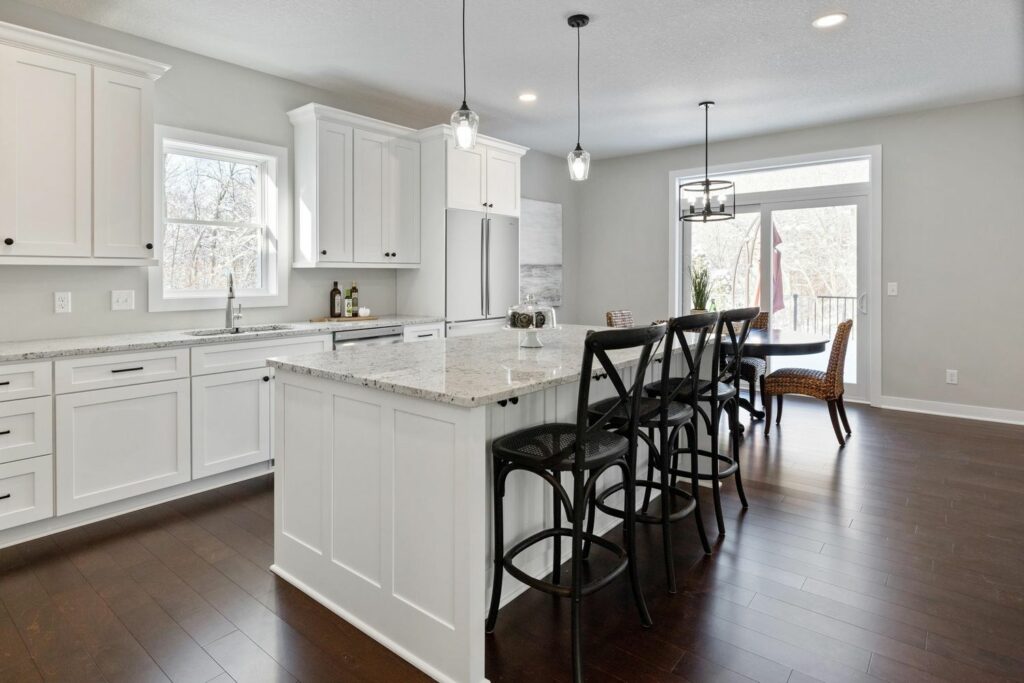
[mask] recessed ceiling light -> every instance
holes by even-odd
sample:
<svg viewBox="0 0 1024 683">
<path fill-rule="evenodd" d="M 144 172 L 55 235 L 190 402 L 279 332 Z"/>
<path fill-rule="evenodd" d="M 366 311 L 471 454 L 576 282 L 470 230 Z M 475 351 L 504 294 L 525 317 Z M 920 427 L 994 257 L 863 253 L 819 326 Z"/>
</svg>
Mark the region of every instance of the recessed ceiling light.
<svg viewBox="0 0 1024 683">
<path fill-rule="evenodd" d="M 518 99 L 522 102 L 533 102 L 537 100 L 537 95 L 533 93 L 527 92 L 519 94 Z"/>
<path fill-rule="evenodd" d="M 839 25 L 846 21 L 849 16 L 845 13 L 839 12 L 837 13 L 830 13 L 817 18 L 812 22 L 812 26 L 819 29 L 831 28 Z"/>
</svg>

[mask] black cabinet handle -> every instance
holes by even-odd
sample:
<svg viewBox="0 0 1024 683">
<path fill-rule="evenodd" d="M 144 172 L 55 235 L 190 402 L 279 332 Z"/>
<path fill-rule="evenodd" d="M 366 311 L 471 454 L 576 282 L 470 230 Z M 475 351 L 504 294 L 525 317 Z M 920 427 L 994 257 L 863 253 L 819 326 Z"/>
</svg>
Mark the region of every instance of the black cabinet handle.
<svg viewBox="0 0 1024 683">
<path fill-rule="evenodd" d="M 519 397 L 513 397 L 506 400 L 499 400 L 498 403 L 501 407 L 505 407 L 509 404 L 516 405 L 519 401 Z"/>
<path fill-rule="evenodd" d="M 397 252 L 392 252 L 392 257 L 397 257 Z"/>
<path fill-rule="evenodd" d="M 10 381 L 2 381 L 1 383 L 0 381 L 0 386 L 5 386 L 10 385 Z"/>
<path fill-rule="evenodd" d="M 144 247 L 148 250 L 152 250 L 153 248 L 153 244 L 151 243 L 147 243 Z"/>
<path fill-rule="evenodd" d="M 114 373 L 119 373 L 135 371 L 140 371 L 144 369 L 143 365 L 138 367 L 125 368 L 117 369 L 112 369 L 111 372 Z"/>
<path fill-rule="evenodd" d="M 10 434 L 11 432 L 11 430 L 10 429 L 6 429 L 8 430 L 0 431 L 0 436 Z"/>
<path fill-rule="evenodd" d="M 420 338 L 424 338 L 433 337 L 435 333 L 424 333 L 422 334 L 418 334 L 417 337 Z"/>
<path fill-rule="evenodd" d="M 269 382 L 270 381 L 270 377 L 269 376 L 265 376 L 261 379 L 265 382 Z"/>
<path fill-rule="evenodd" d="M 321 250 L 321 255 L 327 255 L 327 250 Z"/>
<path fill-rule="evenodd" d="M 1 495 L 0 496 L 0 500 L 2 500 L 7 499 L 11 497 L 11 494 L 9 493 Z"/>
<path fill-rule="evenodd" d="M 8 246 L 10 246 L 14 244 L 14 239 L 9 237 L 4 239 L 4 244 Z"/>
</svg>

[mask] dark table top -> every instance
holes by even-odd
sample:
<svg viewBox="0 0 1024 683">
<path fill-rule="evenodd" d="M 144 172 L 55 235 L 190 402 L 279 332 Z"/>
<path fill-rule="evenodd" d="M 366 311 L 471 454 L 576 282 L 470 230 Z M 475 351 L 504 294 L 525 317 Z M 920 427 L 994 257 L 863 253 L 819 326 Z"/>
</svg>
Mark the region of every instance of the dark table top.
<svg viewBox="0 0 1024 683">
<path fill-rule="evenodd" d="M 803 355 L 819 353 L 825 350 L 830 340 L 828 337 L 819 334 L 780 329 L 763 330 L 759 329 L 751 329 L 744 347 L 745 354 L 764 356 L 773 355 Z M 723 346 L 726 350 L 733 345 L 726 332 L 723 336 Z"/>
</svg>

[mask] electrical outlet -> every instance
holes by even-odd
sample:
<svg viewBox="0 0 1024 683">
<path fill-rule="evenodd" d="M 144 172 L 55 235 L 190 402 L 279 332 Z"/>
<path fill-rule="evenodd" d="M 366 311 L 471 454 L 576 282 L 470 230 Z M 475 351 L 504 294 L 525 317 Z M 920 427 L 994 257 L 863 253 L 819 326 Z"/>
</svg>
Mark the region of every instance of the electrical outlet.
<svg viewBox="0 0 1024 683">
<path fill-rule="evenodd" d="M 958 370 L 954 369 L 946 369 L 946 384 L 957 385 L 958 383 Z"/>
<path fill-rule="evenodd" d="M 72 309 L 71 304 L 71 292 L 54 292 L 54 314 L 70 313 Z"/>
<path fill-rule="evenodd" d="M 115 311 L 134 310 L 135 306 L 134 297 L 134 290 L 111 290 L 111 310 Z"/>
<path fill-rule="evenodd" d="M 898 296 L 898 282 L 889 282 L 887 285 L 887 296 Z"/>
</svg>

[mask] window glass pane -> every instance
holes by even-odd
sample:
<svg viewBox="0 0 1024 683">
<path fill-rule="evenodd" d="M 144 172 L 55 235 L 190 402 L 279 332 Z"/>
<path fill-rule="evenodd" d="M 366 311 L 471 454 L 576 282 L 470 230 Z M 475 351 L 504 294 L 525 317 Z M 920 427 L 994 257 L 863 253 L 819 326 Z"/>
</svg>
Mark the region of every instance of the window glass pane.
<svg viewBox="0 0 1024 683">
<path fill-rule="evenodd" d="M 165 156 L 165 215 L 171 219 L 184 219 L 252 223 L 260 222 L 258 206 L 258 183 L 260 168 L 257 163 L 204 158 L 168 152 Z"/>
<path fill-rule="evenodd" d="M 709 309 L 723 310 L 758 305 L 760 280 L 760 211 L 744 212 L 741 206 L 734 220 L 704 223 L 696 222 L 683 224 L 691 231 L 692 267 L 707 266 L 710 278 L 711 289 Z"/>
<path fill-rule="evenodd" d="M 870 178 L 870 160 L 865 158 L 796 166 L 714 175 L 709 177 L 732 180 L 736 185 L 737 194 L 826 186 L 842 184 L 868 182 Z"/>
<path fill-rule="evenodd" d="M 233 272 L 236 289 L 254 290 L 263 288 L 262 256 L 263 229 L 254 227 L 227 228 L 218 226 L 167 223 L 165 227 L 161 262 L 165 294 L 187 294 L 191 292 L 226 289 L 228 272 Z"/>
</svg>

